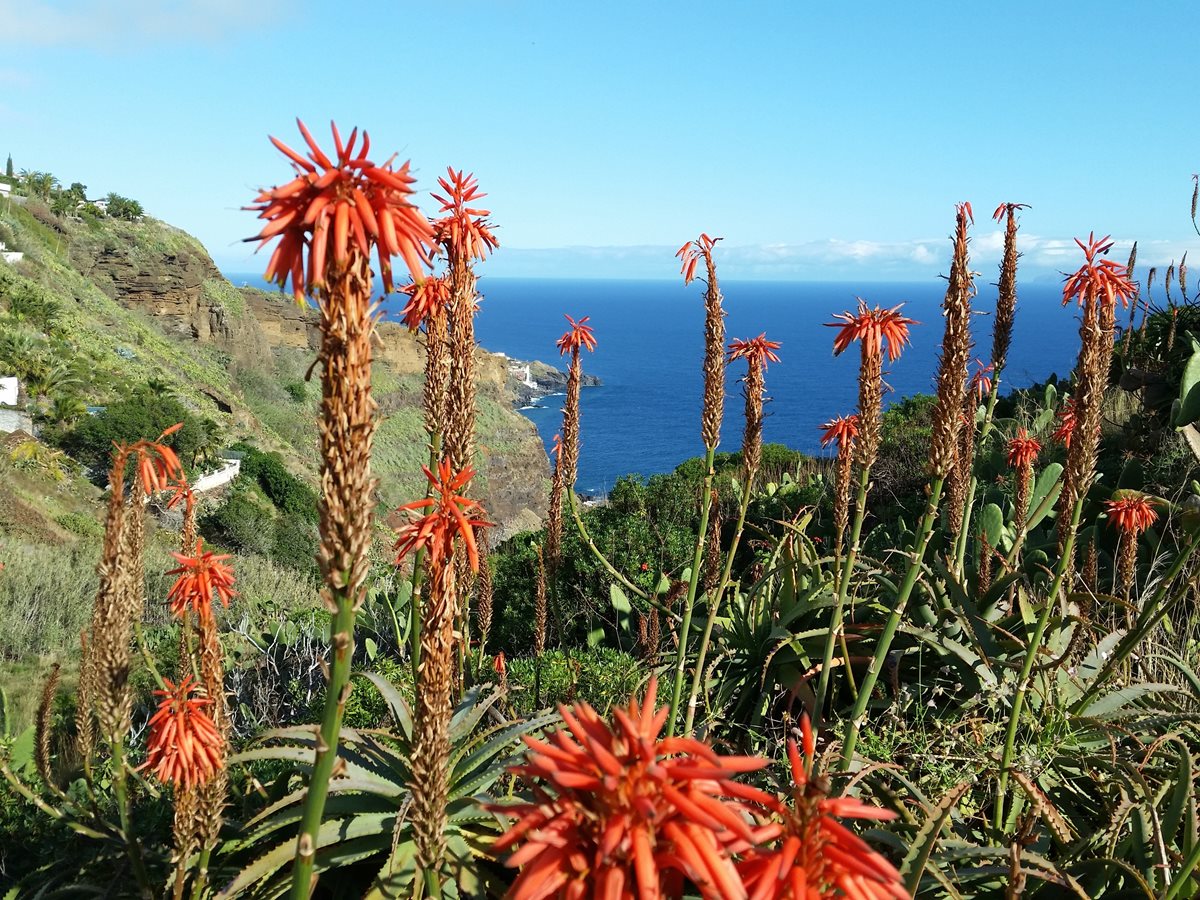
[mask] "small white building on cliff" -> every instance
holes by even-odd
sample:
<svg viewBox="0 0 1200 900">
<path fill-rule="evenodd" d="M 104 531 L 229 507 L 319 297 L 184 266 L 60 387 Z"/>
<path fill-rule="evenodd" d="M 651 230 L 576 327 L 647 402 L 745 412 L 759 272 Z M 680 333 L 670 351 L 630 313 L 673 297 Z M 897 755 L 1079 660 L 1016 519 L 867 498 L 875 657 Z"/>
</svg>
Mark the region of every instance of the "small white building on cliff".
<svg viewBox="0 0 1200 900">
<path fill-rule="evenodd" d="M 20 396 L 20 387 L 18 378 L 11 377 L 0 377 L 0 434 L 8 434 L 19 430 L 32 433 L 33 429 L 32 418 L 19 404 Z"/>
</svg>

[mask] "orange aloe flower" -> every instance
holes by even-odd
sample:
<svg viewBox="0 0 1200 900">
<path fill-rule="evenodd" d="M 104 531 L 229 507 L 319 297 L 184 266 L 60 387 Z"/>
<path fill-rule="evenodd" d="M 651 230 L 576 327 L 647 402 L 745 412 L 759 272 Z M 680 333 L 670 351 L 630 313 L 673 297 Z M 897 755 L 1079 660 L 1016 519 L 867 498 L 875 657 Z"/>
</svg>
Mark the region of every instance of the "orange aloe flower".
<svg viewBox="0 0 1200 900">
<path fill-rule="evenodd" d="M 569 352 L 578 353 L 581 347 L 593 352 L 597 344 L 591 326 L 586 325 L 591 316 L 586 316 L 577 321 L 570 316 L 563 314 L 571 325 L 571 329 L 555 342 L 562 356 Z"/>
<path fill-rule="evenodd" d="M 1097 240 L 1092 232 L 1086 244 L 1078 238 L 1074 240 L 1085 254 L 1085 263 L 1074 273 L 1068 276 L 1063 291 L 1063 306 L 1075 298 L 1081 306 L 1102 297 L 1110 306 L 1120 299 L 1122 306 L 1128 306 L 1137 289 L 1130 279 L 1125 266 L 1110 260 L 1096 258 L 1108 253 L 1114 243 L 1107 236 Z"/>
<path fill-rule="evenodd" d="M 410 330 L 415 332 L 423 324 L 440 311 L 445 310 L 450 299 L 451 291 L 449 281 L 444 277 L 426 277 L 402 286 L 398 292 L 408 295 L 410 299 L 401 312 L 404 323 Z"/>
<path fill-rule="evenodd" d="M 1145 531 L 1157 520 L 1158 516 L 1154 508 L 1154 499 L 1148 495 L 1134 491 L 1123 490 L 1115 493 L 1114 498 L 1105 502 L 1108 517 L 1112 525 L 1124 534 L 1136 537 Z"/>
<path fill-rule="evenodd" d="M 980 403 L 991 393 L 992 384 L 992 374 L 994 370 L 994 364 L 984 364 L 982 360 L 975 358 L 977 368 L 971 379 L 971 389 L 976 395 Z"/>
<path fill-rule="evenodd" d="M 1072 438 L 1076 429 L 1077 421 L 1077 416 L 1073 397 L 1068 397 L 1065 402 L 1063 408 L 1055 414 L 1060 423 L 1051 435 L 1052 439 L 1070 449 Z"/>
<path fill-rule="evenodd" d="M 767 361 L 780 362 L 779 357 L 773 352 L 781 347 L 781 342 L 766 340 L 765 332 L 752 339 L 731 341 L 728 346 L 729 350 L 728 359 L 729 363 L 738 358 L 744 358 L 751 362 L 757 361 L 765 370 Z"/>
<path fill-rule="evenodd" d="M 116 446 L 117 456 L 127 459 L 132 455 L 137 459 L 137 473 L 147 496 L 170 488 L 173 482 L 183 478 L 183 470 L 180 461 L 172 448 L 162 442 L 168 437 L 180 430 L 184 423 L 180 422 L 168 428 L 153 441 L 140 440 L 129 446 Z"/>
<path fill-rule="evenodd" d="M 1007 461 L 1010 466 L 1021 469 L 1032 465 L 1041 449 L 1041 445 L 1036 439 L 1029 436 L 1025 428 L 1020 428 L 1016 436 L 1009 441 L 1009 448 L 1007 456 Z"/>
<path fill-rule="evenodd" d="M 744 816 L 744 804 L 770 804 L 772 796 L 733 780 L 737 775 L 762 768 L 767 762 L 755 757 L 720 757 L 703 742 L 688 738 L 659 738 L 669 710 L 655 707 L 656 682 L 652 677 L 643 703 L 632 700 L 627 708 L 612 707 L 613 724 L 603 720 L 587 703 L 558 708 L 565 727 L 543 740 L 526 737 L 526 763 L 511 770 L 532 784 L 534 801 L 495 809 L 518 819 L 492 847 L 497 854 L 517 848 L 506 864 L 521 869 L 508 895 L 513 898 L 585 897 L 655 898 L 678 895 L 684 877 L 692 882 L 704 898 L 747 898 L 730 853 L 774 838 L 780 831 L 778 824 L 757 827 Z"/>
<path fill-rule="evenodd" d="M 824 323 L 827 327 L 840 328 L 834 340 L 834 356 L 839 355 L 857 340 L 862 341 L 865 349 L 870 355 L 880 355 L 885 348 L 890 363 L 896 360 L 909 340 L 909 326 L 919 323 L 900 314 L 901 303 L 888 311 L 877 306 L 873 309 L 868 308 L 865 300 L 858 298 L 858 313 L 845 312 L 833 315 L 840 322 Z"/>
<path fill-rule="evenodd" d="M 678 250 L 675 256 L 682 260 L 681 274 L 685 277 L 685 285 L 694 280 L 696 268 L 700 260 L 710 253 L 715 245 L 721 238 L 713 238 L 703 232 L 697 239 L 686 243 Z"/>
<path fill-rule="evenodd" d="M 165 690 L 155 690 L 154 695 L 162 698 L 155 713 L 150 718 L 147 760 L 138 769 L 151 769 L 158 780 L 178 788 L 188 789 L 205 783 L 224 766 L 224 740 L 204 707 L 212 703 L 211 699 L 191 697 L 198 687 L 192 676 L 187 676 L 177 685 L 168 679 L 163 679 Z"/>
<path fill-rule="evenodd" d="M 491 214 L 489 210 L 468 207 L 467 205 L 488 196 L 478 190 L 478 184 L 474 175 L 447 167 L 448 178 L 439 178 L 438 183 L 447 196 L 432 195 L 435 200 L 441 204 L 440 212 L 448 214 L 434 221 L 434 240 L 451 254 L 461 259 L 482 259 L 500 245 L 485 217 Z"/>
<path fill-rule="evenodd" d="M 435 475 L 427 466 L 422 468 L 433 489 L 433 496 L 402 505 L 398 510 L 409 512 L 413 516 L 409 522 L 397 530 L 397 539 L 394 547 L 397 565 L 410 554 L 424 548 L 428 551 L 431 565 L 436 568 L 451 553 L 454 537 L 461 536 L 473 571 L 478 571 L 479 559 L 473 529 L 481 527 L 491 527 L 492 523 L 471 516 L 484 512 L 478 503 L 458 493 L 475 475 L 473 468 L 467 466 L 457 473 L 453 472 L 449 459 L 443 458 Z M 427 510 L 423 515 L 417 515 L 417 510 Z"/>
<path fill-rule="evenodd" d="M 836 443 L 840 449 L 852 445 L 858 433 L 858 414 L 854 414 L 847 416 L 840 416 L 831 421 L 818 426 L 825 431 L 820 440 L 821 446 L 826 447 L 832 443 Z"/>
<path fill-rule="evenodd" d="M 190 607 L 203 619 L 212 615 L 211 604 L 214 592 L 225 608 L 237 593 L 233 588 L 235 578 L 232 568 L 223 562 L 231 555 L 203 551 L 203 540 L 198 538 L 195 553 L 192 557 L 173 551 L 172 555 L 181 565 L 165 574 L 179 576 L 169 592 L 168 597 L 172 613 L 181 618 Z"/>
<path fill-rule="evenodd" d="M 848 797 L 828 797 L 825 779 L 812 773 L 815 745 L 807 714 L 801 720 L 803 756 L 793 739 L 787 745 L 793 783 L 791 807 L 777 801 L 774 805 L 784 824 L 778 849 L 752 851 L 738 867 L 745 886 L 755 900 L 803 900 L 807 898 L 840 897 L 909 900 L 900 875 L 894 866 L 836 819 L 840 818 L 885 821 L 895 818 L 896 814 Z"/>
<path fill-rule="evenodd" d="M 167 509 L 173 509 L 182 502 L 186 508 L 191 509 L 195 502 L 195 496 L 192 488 L 180 470 L 176 477 L 166 486 L 166 490 L 171 491 L 171 495 L 167 500 Z"/>
<path fill-rule="evenodd" d="M 336 155 L 331 159 L 319 147 L 304 124 L 296 120 L 309 151 L 306 158 L 272 136 L 269 140 L 290 159 L 297 176 L 285 185 L 261 192 L 250 209 L 267 222 L 259 234 L 246 240 L 259 240 L 260 248 L 276 237 L 280 238 L 264 277 L 284 288 L 290 278 L 297 301 L 325 281 L 327 258 L 344 263 L 355 250 L 366 258 L 374 244 L 386 292 L 392 289 L 391 257 L 401 255 L 415 280 L 423 278 L 433 234 L 430 224 L 409 199 L 413 191 L 408 161 L 395 170 L 392 159 L 380 166 L 368 159 L 369 138 L 365 130 L 356 156 L 357 127 L 344 144 L 336 126 L 331 123 Z"/>
<path fill-rule="evenodd" d="M 1030 208 L 1029 204 L 1006 202 L 999 205 L 994 212 L 992 218 L 998 223 L 1003 222 L 1009 214 L 1018 210 Z"/>
<path fill-rule="evenodd" d="M 556 461 L 561 457 L 562 447 L 562 438 L 561 433 L 556 433 L 553 438 L 552 451 L 553 456 Z"/>
</svg>

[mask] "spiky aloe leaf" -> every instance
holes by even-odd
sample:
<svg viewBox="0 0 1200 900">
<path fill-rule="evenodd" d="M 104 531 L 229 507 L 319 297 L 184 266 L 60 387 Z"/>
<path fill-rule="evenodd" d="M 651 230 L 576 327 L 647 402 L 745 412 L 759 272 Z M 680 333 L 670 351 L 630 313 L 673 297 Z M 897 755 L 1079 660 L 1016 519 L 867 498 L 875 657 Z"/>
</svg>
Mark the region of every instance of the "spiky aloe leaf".
<svg viewBox="0 0 1200 900">
<path fill-rule="evenodd" d="M 1011 774 L 1014 780 L 1025 792 L 1032 802 L 1035 810 L 1047 825 L 1060 843 L 1068 845 L 1074 836 L 1074 831 L 1070 824 L 1058 810 L 1048 796 L 1029 776 L 1018 770 L 1013 770 Z"/>
<path fill-rule="evenodd" d="M 904 880 L 905 889 L 911 894 L 915 894 L 939 834 L 954 808 L 971 786 L 972 781 L 964 781 L 950 789 L 929 812 L 925 822 L 918 831 L 900 867 L 900 873 Z"/>
<path fill-rule="evenodd" d="M 363 673 L 361 674 L 374 684 L 384 700 L 397 726 L 405 739 L 411 741 L 412 735 L 412 716 L 411 707 L 393 684 L 382 676 L 376 673 Z"/>
<path fill-rule="evenodd" d="M 1099 699 L 1088 708 L 1088 717 L 1103 720 L 1108 720 L 1145 713 L 1143 709 L 1129 707 L 1142 698 L 1156 694 L 1186 694 L 1180 688 L 1174 685 L 1162 683 L 1140 683 L 1113 690 Z"/>
</svg>

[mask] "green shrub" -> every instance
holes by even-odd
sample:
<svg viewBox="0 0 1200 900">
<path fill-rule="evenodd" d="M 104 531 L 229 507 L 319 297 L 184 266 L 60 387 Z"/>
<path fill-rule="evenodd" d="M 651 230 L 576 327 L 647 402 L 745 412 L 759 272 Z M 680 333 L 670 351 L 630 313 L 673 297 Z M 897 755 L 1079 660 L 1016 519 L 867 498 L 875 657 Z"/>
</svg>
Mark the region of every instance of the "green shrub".
<svg viewBox="0 0 1200 900">
<path fill-rule="evenodd" d="M 65 513 L 55 518 L 56 523 L 69 532 L 85 537 L 97 537 L 104 534 L 104 526 L 91 517 L 77 513 Z"/>
<path fill-rule="evenodd" d="M 298 403 L 303 403 L 307 398 L 307 385 L 302 381 L 289 381 L 285 386 L 285 390 L 292 400 Z"/>
<path fill-rule="evenodd" d="M 204 531 L 209 533 L 215 541 L 240 552 L 268 554 L 274 545 L 275 537 L 274 515 L 256 501 L 251 491 L 238 489 L 237 482 L 227 501 L 213 514 L 205 519 L 202 524 Z"/>
<path fill-rule="evenodd" d="M 584 650 L 573 650 L 568 653 L 558 650 L 546 651 L 541 658 L 541 707 L 585 701 L 590 704 L 603 716 L 612 704 L 625 704 L 647 674 L 636 658 L 617 650 L 602 647 Z M 527 716 L 539 708 L 534 695 L 537 663 L 531 656 L 508 660 L 507 664 L 511 706 L 517 715 Z"/>
<path fill-rule="evenodd" d="M 66 449 L 101 477 L 106 475 L 114 444 L 130 444 L 143 439 L 153 439 L 175 424 L 183 423 L 183 427 L 164 440 L 176 453 L 185 466 L 193 466 L 198 455 L 212 440 L 200 420 L 194 416 L 174 397 L 142 387 L 133 397 L 111 404 L 99 415 L 85 417 L 65 439 Z"/>
<path fill-rule="evenodd" d="M 281 513 L 297 516 L 311 522 L 317 521 L 317 497 L 315 491 L 287 470 L 280 456 L 275 453 L 268 453 L 243 445 L 236 445 L 245 454 L 240 470 L 241 476 L 256 482 L 266 496 Z"/>
</svg>

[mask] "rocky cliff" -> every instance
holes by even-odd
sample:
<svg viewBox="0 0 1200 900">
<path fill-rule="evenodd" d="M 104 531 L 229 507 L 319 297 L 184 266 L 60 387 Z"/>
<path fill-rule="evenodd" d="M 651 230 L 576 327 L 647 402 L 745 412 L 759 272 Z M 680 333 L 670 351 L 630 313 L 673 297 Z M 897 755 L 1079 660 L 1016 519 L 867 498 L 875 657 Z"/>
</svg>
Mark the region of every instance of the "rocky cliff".
<svg viewBox="0 0 1200 900">
<path fill-rule="evenodd" d="M 289 296 L 248 288 L 235 288 L 223 278 L 203 248 L 186 234 L 159 224 L 158 233 L 147 239 L 147 225 L 120 225 L 126 237 L 76 241 L 71 254 L 102 290 L 124 307 L 150 316 L 169 337 L 212 347 L 228 356 L 235 383 L 252 381 L 251 374 L 268 372 L 278 377 L 308 369 L 319 342 L 315 312 L 297 306 Z M 527 395 L 515 391 L 507 358 L 479 349 L 479 497 L 504 536 L 537 526 L 545 512 L 548 472 L 547 456 L 533 424 L 513 410 Z M 425 367 L 422 339 L 396 323 L 384 322 L 379 325 L 375 387 L 381 422 L 376 444 L 375 468 L 380 478 L 380 501 L 390 507 L 410 499 L 422 488 L 419 463 L 425 461 L 426 442 L 419 411 L 421 400 L 419 381 Z M 218 390 L 206 390 L 219 408 L 243 423 L 263 405 L 261 397 L 243 387 L 242 396 L 228 397 Z M 315 473 L 315 418 L 285 430 L 297 436 L 290 443 L 304 469 Z M 539 365 L 539 374 L 555 370 Z"/>
</svg>

